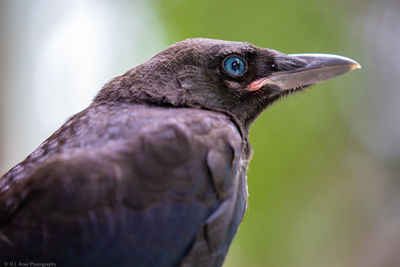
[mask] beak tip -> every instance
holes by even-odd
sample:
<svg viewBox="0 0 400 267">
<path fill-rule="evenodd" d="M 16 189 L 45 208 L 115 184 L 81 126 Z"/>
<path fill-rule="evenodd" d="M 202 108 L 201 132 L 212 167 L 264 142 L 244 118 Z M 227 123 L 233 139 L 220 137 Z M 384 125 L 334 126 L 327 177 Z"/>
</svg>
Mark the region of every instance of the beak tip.
<svg viewBox="0 0 400 267">
<path fill-rule="evenodd" d="M 360 64 L 356 61 L 352 59 L 344 57 L 339 56 L 342 58 L 343 58 L 344 62 L 347 62 L 347 65 L 349 65 L 349 71 L 356 70 L 356 69 L 360 69 L 362 68 Z"/>
<path fill-rule="evenodd" d="M 354 61 L 354 63 L 352 65 L 351 70 L 360 69 L 362 68 L 360 64 Z"/>
</svg>

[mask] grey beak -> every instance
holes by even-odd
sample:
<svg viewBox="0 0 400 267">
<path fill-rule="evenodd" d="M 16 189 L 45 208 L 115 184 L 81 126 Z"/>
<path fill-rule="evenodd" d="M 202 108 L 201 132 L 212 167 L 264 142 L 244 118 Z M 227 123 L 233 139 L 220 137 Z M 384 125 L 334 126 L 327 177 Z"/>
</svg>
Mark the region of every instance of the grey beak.
<svg viewBox="0 0 400 267">
<path fill-rule="evenodd" d="M 258 80 L 252 83 L 251 87 L 255 88 L 266 85 L 274 85 L 278 87 L 282 90 L 287 90 L 315 84 L 328 80 L 348 72 L 352 70 L 361 68 L 360 64 L 353 60 L 342 56 L 327 54 L 292 54 L 287 56 L 305 62 L 305 66 L 288 71 L 284 71 L 276 72 L 269 76 Z"/>
</svg>

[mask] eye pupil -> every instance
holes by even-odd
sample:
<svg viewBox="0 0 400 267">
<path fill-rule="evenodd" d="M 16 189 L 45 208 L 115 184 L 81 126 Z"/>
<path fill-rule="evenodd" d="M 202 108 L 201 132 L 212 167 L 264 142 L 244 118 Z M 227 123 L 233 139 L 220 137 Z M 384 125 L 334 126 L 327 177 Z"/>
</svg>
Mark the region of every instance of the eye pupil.
<svg viewBox="0 0 400 267">
<path fill-rule="evenodd" d="M 231 66 L 234 71 L 238 71 L 240 68 L 240 62 L 236 61 L 233 61 L 231 65 Z"/>
<path fill-rule="evenodd" d="M 245 61 L 241 58 L 236 56 L 231 56 L 226 59 L 225 60 L 223 65 L 225 70 L 232 75 L 237 76 L 241 75 L 245 72 L 246 68 L 246 65 Z"/>
</svg>

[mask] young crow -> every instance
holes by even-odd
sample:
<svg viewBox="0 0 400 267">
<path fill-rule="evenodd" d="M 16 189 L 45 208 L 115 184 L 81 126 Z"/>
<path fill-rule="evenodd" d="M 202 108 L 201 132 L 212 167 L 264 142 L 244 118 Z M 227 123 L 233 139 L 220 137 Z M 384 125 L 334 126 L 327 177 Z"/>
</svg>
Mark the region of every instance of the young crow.
<svg viewBox="0 0 400 267">
<path fill-rule="evenodd" d="M 0 178 L 0 259 L 13 262 L 20 261 L 52 262 L 65 266 L 221 266 L 246 209 L 247 197 L 246 170 L 252 151 L 248 138 L 249 127 L 259 114 L 280 97 L 361 67 L 355 61 L 341 56 L 322 54 L 305 54 L 287 55 L 270 49 L 260 48 L 248 43 L 203 39 L 188 39 L 168 47 L 149 60 L 107 83 L 87 108 L 72 117 L 23 161 Z"/>
</svg>

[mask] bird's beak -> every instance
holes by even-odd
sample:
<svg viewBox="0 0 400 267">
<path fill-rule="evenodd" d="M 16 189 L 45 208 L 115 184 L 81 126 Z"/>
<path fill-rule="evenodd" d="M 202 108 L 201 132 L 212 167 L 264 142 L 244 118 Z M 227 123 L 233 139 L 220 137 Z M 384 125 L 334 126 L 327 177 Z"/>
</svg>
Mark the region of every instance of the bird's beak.
<svg viewBox="0 0 400 267">
<path fill-rule="evenodd" d="M 288 55 L 288 59 L 292 59 L 306 63 L 298 68 L 292 70 L 273 72 L 270 76 L 261 78 L 252 82 L 249 86 L 249 90 L 253 91 L 257 90 L 266 85 L 272 85 L 276 86 L 282 90 L 286 90 L 300 88 L 306 86 L 311 85 L 325 81 L 348 72 L 352 70 L 361 68 L 360 64 L 353 60 L 342 56 L 327 54 L 293 54 Z"/>
</svg>

